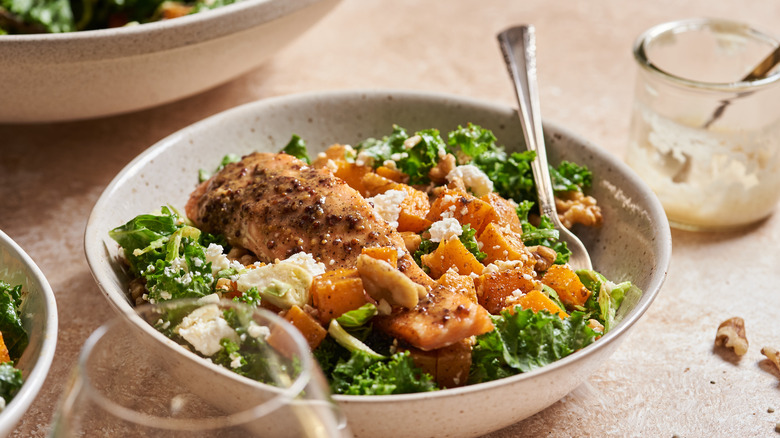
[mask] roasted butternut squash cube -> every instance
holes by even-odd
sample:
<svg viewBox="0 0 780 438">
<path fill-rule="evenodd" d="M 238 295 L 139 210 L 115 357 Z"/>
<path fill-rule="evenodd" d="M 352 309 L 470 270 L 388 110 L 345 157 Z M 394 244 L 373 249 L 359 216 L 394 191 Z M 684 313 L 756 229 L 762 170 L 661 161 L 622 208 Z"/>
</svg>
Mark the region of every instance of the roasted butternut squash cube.
<svg viewBox="0 0 780 438">
<path fill-rule="evenodd" d="M 494 192 L 492 192 L 481 197 L 480 199 L 493 207 L 496 213 L 496 220 L 493 222 L 498 225 L 508 227 L 513 231 L 519 234 L 522 234 L 522 226 L 515 207 L 510 202 Z"/>
<path fill-rule="evenodd" d="M 467 382 L 471 364 L 471 344 L 468 338 L 448 346 L 430 351 L 425 351 L 414 348 L 408 348 L 411 357 L 416 366 L 425 373 L 430 375 L 440 388 L 450 388 L 464 386 Z"/>
<path fill-rule="evenodd" d="M 568 314 L 552 301 L 551 299 L 541 292 L 537 290 L 534 290 L 521 297 L 516 303 L 524 309 L 530 309 L 537 313 L 541 310 L 546 310 L 552 314 L 557 314 L 562 319 L 568 317 Z"/>
<path fill-rule="evenodd" d="M 314 278 L 310 291 L 313 305 L 319 312 L 319 319 L 321 323 L 328 324 L 332 318 L 336 318 L 349 311 L 359 308 L 368 301 L 363 288 L 362 282 L 356 269 L 338 269 L 333 271 L 329 271 Z"/>
<path fill-rule="evenodd" d="M 542 282 L 556 291 L 562 303 L 567 307 L 584 305 L 592 293 L 584 286 L 577 275 L 571 268 L 566 265 L 552 265 L 543 276 Z"/>
<path fill-rule="evenodd" d="M 446 287 L 456 292 L 467 296 L 473 302 L 478 303 L 475 286 L 475 281 L 471 276 L 458 274 L 458 272 L 453 269 L 448 269 L 437 281 L 437 283 Z"/>
<path fill-rule="evenodd" d="M 392 247 L 363 247 L 361 253 L 373 258 L 385 261 L 394 267 L 397 267 L 398 256 L 398 252 L 396 248 Z"/>
<path fill-rule="evenodd" d="M 393 181 L 399 183 L 405 183 L 409 181 L 409 176 L 397 169 L 393 169 L 389 167 L 384 166 L 380 166 L 375 170 L 376 174 Z"/>
<path fill-rule="evenodd" d="M 286 311 L 283 317 L 300 331 L 303 335 L 312 350 L 317 348 L 327 335 L 327 331 L 320 325 L 321 324 L 295 304 L 291 308 Z"/>
<path fill-rule="evenodd" d="M 333 161 L 334 163 L 340 161 L 346 161 L 346 156 L 347 146 L 339 144 L 333 144 L 327 149 L 322 153 L 317 156 L 312 162 L 312 167 L 317 168 L 322 168 L 328 166 L 328 161 Z"/>
<path fill-rule="evenodd" d="M 1 332 L 0 334 L 0 363 L 10 362 L 11 361 L 8 349 L 5 343 Z"/>
<path fill-rule="evenodd" d="M 492 314 L 499 314 L 503 309 L 507 307 L 507 298 L 514 297 L 518 294 L 525 294 L 541 287 L 539 280 L 534 278 L 533 270 L 524 266 L 516 266 L 511 268 L 483 273 L 483 274 L 474 280 L 478 302 L 481 305 Z"/>
<path fill-rule="evenodd" d="M 531 253 L 526 248 L 520 236 L 509 228 L 500 226 L 495 223 L 489 223 L 478 237 L 477 240 L 482 244 L 481 251 L 487 254 L 482 263 L 489 264 L 499 260 L 519 260 L 526 264 L 533 266 L 535 259 Z"/>
<path fill-rule="evenodd" d="M 453 190 L 444 190 L 436 199 L 432 204 L 426 218 L 432 222 L 435 222 L 442 219 L 443 215 L 457 219 L 462 224 L 469 224 L 479 234 L 487 224 L 496 220 L 497 215 L 493 207 L 489 204 L 471 195 Z"/>
<path fill-rule="evenodd" d="M 404 191 L 406 195 L 400 206 L 397 230 L 401 232 L 408 231 L 419 233 L 428 228 L 433 223 L 425 217 L 430 209 L 430 203 L 427 194 L 410 186 L 403 184 L 397 184 L 391 189 Z"/>
<path fill-rule="evenodd" d="M 484 267 L 475 257 L 473 254 L 468 251 L 460 240 L 456 238 L 451 238 L 440 243 L 436 250 L 431 253 L 421 257 L 422 263 L 430 269 L 430 276 L 435 279 L 441 277 L 448 269 L 452 268 L 461 275 L 468 275 L 472 273 L 481 274 Z"/>
<path fill-rule="evenodd" d="M 471 351 L 471 342 L 467 339 L 446 347 L 436 350 L 438 354 L 435 379 L 439 386 L 445 388 L 452 388 L 466 385 L 468 378 L 472 360 Z"/>
<path fill-rule="evenodd" d="M 367 166 L 363 166 L 353 163 L 345 161 L 335 161 L 337 168 L 334 173 L 335 176 L 344 180 L 348 185 L 362 194 L 365 190 L 363 183 L 363 176 L 371 172 L 371 168 Z"/>
<path fill-rule="evenodd" d="M 365 197 L 372 197 L 385 192 L 393 188 L 397 183 L 374 172 L 370 172 L 363 175 L 361 181 L 362 190 L 359 192 Z"/>
</svg>

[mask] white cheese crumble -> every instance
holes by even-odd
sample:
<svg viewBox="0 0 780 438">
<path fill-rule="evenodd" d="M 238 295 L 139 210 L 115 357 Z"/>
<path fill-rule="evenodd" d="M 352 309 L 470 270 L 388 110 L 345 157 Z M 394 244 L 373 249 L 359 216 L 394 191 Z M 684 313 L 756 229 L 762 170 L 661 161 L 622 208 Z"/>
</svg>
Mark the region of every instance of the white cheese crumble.
<svg viewBox="0 0 780 438">
<path fill-rule="evenodd" d="M 318 261 L 309 253 L 299 252 L 282 261 L 282 262 L 295 264 L 308 271 L 313 277 L 319 275 L 324 274 L 326 269 L 324 264 Z"/>
<path fill-rule="evenodd" d="M 451 238 L 459 236 L 462 234 L 462 227 L 458 220 L 453 218 L 445 218 L 432 224 L 429 229 L 430 235 L 430 240 L 434 242 L 440 242 L 448 240 Z"/>
<path fill-rule="evenodd" d="M 234 342 L 238 342 L 238 336 L 234 330 L 222 316 L 222 312 L 217 304 L 208 304 L 195 310 L 184 318 L 175 331 L 184 339 L 192 345 L 197 351 L 206 356 L 210 356 L 216 353 L 222 349 L 220 342 L 223 338 Z"/>
<path fill-rule="evenodd" d="M 247 332 L 251 337 L 264 339 L 270 336 L 270 330 L 268 327 L 259 325 L 251 320 L 247 328 Z"/>
<path fill-rule="evenodd" d="M 456 179 L 462 180 L 465 186 L 477 197 L 483 196 L 493 191 L 493 183 L 487 175 L 474 165 L 461 165 L 450 171 L 446 177 L 447 181 L 451 182 Z"/>
<path fill-rule="evenodd" d="M 402 190 L 388 190 L 386 192 L 367 199 L 373 206 L 375 213 L 393 227 L 398 227 L 398 219 L 401 208 L 401 203 L 405 200 L 407 193 Z"/>
<path fill-rule="evenodd" d="M 241 355 L 236 352 L 232 352 L 234 353 L 230 353 L 229 358 L 231 359 L 230 366 L 233 369 L 241 367 L 241 359 L 242 359 Z"/>
</svg>

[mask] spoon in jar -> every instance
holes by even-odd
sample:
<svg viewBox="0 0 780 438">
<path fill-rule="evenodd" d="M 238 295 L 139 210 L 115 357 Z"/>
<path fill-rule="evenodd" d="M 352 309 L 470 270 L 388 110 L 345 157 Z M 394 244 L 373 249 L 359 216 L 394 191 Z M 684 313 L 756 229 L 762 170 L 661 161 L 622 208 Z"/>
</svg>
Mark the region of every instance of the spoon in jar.
<svg viewBox="0 0 780 438">
<path fill-rule="evenodd" d="M 538 87 L 536 77 L 536 52 L 534 27 L 530 25 L 522 25 L 505 30 L 499 34 L 498 38 L 510 76 L 514 85 L 519 105 L 519 114 L 527 149 L 536 153 L 536 159 L 531 162 L 532 171 L 537 188 L 540 213 L 549 217 L 558 231 L 560 240 L 566 243 L 571 253 L 569 264 L 573 269 L 593 269 L 587 250 L 581 241 L 561 223 L 557 213 L 547 159 L 539 106 Z"/>
</svg>

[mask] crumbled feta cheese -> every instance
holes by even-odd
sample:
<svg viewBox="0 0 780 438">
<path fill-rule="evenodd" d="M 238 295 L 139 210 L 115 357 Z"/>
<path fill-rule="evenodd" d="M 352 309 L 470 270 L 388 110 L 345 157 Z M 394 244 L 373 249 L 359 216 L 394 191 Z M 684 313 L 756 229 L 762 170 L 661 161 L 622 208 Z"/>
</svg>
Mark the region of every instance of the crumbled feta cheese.
<svg viewBox="0 0 780 438">
<path fill-rule="evenodd" d="M 440 242 L 448 240 L 451 238 L 459 236 L 462 234 L 462 227 L 458 220 L 453 218 L 445 218 L 432 224 L 429 229 L 430 235 L 430 240 L 434 242 Z"/>
<path fill-rule="evenodd" d="M 379 314 L 384 315 L 390 315 L 392 311 L 392 306 L 384 299 L 380 299 L 380 300 L 377 305 L 377 310 Z"/>
<path fill-rule="evenodd" d="M 181 257 L 176 257 L 178 258 L 174 258 L 171 262 L 171 268 L 177 272 L 181 270 L 188 271 L 189 269 L 185 258 Z"/>
<path fill-rule="evenodd" d="M 334 172 L 334 173 L 338 170 L 338 166 L 332 159 L 328 159 L 326 162 L 325 167 L 332 172 Z"/>
<path fill-rule="evenodd" d="M 164 300 L 169 300 L 172 298 L 172 294 L 171 293 L 166 291 L 162 291 L 160 294 L 160 297 Z"/>
<path fill-rule="evenodd" d="M 220 271 L 230 268 L 231 266 L 230 260 L 223 253 L 223 247 L 217 244 L 211 243 L 206 249 L 205 254 L 207 263 L 211 263 L 212 269 L 212 275 L 216 276 Z"/>
<path fill-rule="evenodd" d="M 309 253 L 299 252 L 282 261 L 296 264 L 309 272 L 313 277 L 325 273 L 325 266 L 323 263 L 319 262 Z"/>
<path fill-rule="evenodd" d="M 391 160 L 385 160 L 382 165 L 392 170 L 397 170 L 397 166 L 395 161 Z"/>
<path fill-rule="evenodd" d="M 446 178 L 449 183 L 456 179 L 462 180 L 464 184 L 475 196 L 480 197 L 493 191 L 493 183 L 487 175 L 474 165 L 461 165 L 450 171 Z"/>
<path fill-rule="evenodd" d="M 199 268 L 199 267 L 203 266 L 204 263 L 203 260 L 197 257 L 194 257 L 192 260 L 194 266 Z"/>
<path fill-rule="evenodd" d="M 408 153 L 404 152 L 402 153 L 395 153 L 390 156 L 391 160 L 394 162 L 396 162 L 408 157 L 409 156 Z"/>
<path fill-rule="evenodd" d="M 242 366 L 241 362 L 242 356 L 236 352 L 232 352 L 234 353 L 230 353 L 229 358 L 231 359 L 230 366 L 232 369 L 238 368 Z"/>
<path fill-rule="evenodd" d="M 207 304 L 195 310 L 185 317 L 176 329 L 177 333 L 194 347 L 197 351 L 206 356 L 210 356 L 223 349 L 220 343 L 222 339 L 227 339 L 234 342 L 238 342 L 238 336 L 235 331 L 222 316 L 222 312 L 218 305 L 214 304 Z"/>
<path fill-rule="evenodd" d="M 270 330 L 268 327 L 259 325 L 251 320 L 247 328 L 247 332 L 251 337 L 264 339 L 270 336 Z"/>
<path fill-rule="evenodd" d="M 394 228 L 398 227 L 398 219 L 400 212 L 400 206 L 408 194 L 402 190 L 388 190 L 386 192 L 367 199 L 374 207 L 374 211 L 384 220 Z"/>
</svg>

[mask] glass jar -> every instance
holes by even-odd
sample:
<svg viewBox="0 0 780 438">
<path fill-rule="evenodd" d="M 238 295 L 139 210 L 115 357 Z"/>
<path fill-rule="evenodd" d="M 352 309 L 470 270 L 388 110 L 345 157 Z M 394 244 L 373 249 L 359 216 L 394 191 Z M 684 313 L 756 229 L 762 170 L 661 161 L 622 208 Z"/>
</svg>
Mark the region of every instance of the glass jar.
<svg viewBox="0 0 780 438">
<path fill-rule="evenodd" d="M 745 76 L 779 45 L 778 40 L 741 23 L 712 19 L 688 19 L 655 26 L 640 36 L 634 45 L 634 56 L 639 66 L 626 161 L 651 187 L 662 203 L 672 226 L 694 230 L 726 230 L 750 224 L 770 215 L 780 197 L 780 69 L 775 68 L 765 77 L 751 78 Z"/>
</svg>

